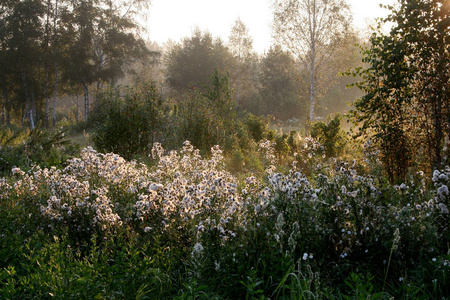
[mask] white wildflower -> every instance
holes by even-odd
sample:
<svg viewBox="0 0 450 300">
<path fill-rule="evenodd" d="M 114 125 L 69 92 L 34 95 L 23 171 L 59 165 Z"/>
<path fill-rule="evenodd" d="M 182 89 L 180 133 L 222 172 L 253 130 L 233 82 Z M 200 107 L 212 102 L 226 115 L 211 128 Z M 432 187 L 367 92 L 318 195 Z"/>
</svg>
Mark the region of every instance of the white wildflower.
<svg viewBox="0 0 450 300">
<path fill-rule="evenodd" d="M 194 245 L 192 254 L 195 255 L 199 255 L 201 254 L 203 250 L 203 245 L 202 247 L 201 243 L 198 242 Z"/>
<path fill-rule="evenodd" d="M 439 203 L 439 207 L 441 211 L 442 214 L 448 214 L 449 212 L 448 208 L 447 207 L 444 203 Z"/>
<path fill-rule="evenodd" d="M 449 191 L 447 186 L 445 185 L 443 185 L 438 188 L 437 192 L 439 196 L 443 196 L 444 197 L 449 195 Z"/>
</svg>

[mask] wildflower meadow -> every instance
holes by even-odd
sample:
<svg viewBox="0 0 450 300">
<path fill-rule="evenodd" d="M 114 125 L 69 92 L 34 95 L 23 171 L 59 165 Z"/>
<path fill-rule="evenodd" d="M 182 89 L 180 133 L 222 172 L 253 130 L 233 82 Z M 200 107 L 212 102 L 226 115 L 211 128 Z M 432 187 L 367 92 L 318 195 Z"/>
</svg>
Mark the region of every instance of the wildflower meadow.
<svg viewBox="0 0 450 300">
<path fill-rule="evenodd" d="M 233 173 L 228 170 L 223 150 L 218 146 L 213 147 L 209 155 L 202 155 L 187 140 L 179 151 L 166 151 L 160 143 L 155 143 L 146 163 L 126 160 L 117 154 L 96 152 L 91 146 L 83 149 L 79 156 L 67 160 L 63 167 L 42 167 L 35 165 L 28 170 L 13 168 L 8 176 L 0 179 L 1 245 L 0 295 L 4 299 L 56 298 L 63 299 L 336 299 L 446 298 L 450 295 L 449 284 L 450 265 L 449 200 L 450 168 L 435 171 L 429 179 L 423 174 L 412 174 L 407 181 L 398 185 L 392 185 L 368 172 L 361 163 L 322 158 L 317 142 L 308 137 L 300 146 L 303 152 L 283 166 L 272 141 L 260 140 L 258 154 L 264 166 L 264 172 Z M 305 175 L 300 165 L 309 165 L 309 174 Z M 376 160 L 368 156 L 364 161 Z"/>
<path fill-rule="evenodd" d="M 387 0 L 377 9 L 370 8 L 376 1 L 324 0 L 229 1 L 171 1 L 161 13 L 162 1 L 139 0 L 8 0 L 0 3 L 0 299 L 121 299 L 340 299 L 450 299 L 450 0 Z M 191 36 L 155 40 L 160 29 L 180 33 L 191 27 Z M 223 18 L 229 26 L 233 14 L 237 17 L 228 37 L 214 35 Z M 265 40 L 265 50 L 252 47 L 254 29 L 261 31 L 254 43 Z M 202 18 L 215 26 L 187 26 L 185 18 L 203 25 Z M 247 27 L 248 16 L 261 20 Z M 357 25 L 367 11 L 369 19 Z"/>
</svg>

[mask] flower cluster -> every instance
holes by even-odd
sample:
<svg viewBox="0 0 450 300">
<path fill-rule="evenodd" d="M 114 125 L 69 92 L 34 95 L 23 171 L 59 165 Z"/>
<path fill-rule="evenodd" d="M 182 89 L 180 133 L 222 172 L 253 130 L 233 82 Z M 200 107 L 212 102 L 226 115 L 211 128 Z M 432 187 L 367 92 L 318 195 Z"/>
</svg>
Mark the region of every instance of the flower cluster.
<svg viewBox="0 0 450 300">
<path fill-rule="evenodd" d="M 450 168 L 435 171 L 433 175 L 434 188 L 431 199 L 423 185 L 412 180 L 395 186 L 387 186 L 380 179 L 358 173 L 356 163 L 349 163 L 335 160 L 331 165 L 315 169 L 313 176 L 307 177 L 303 169 L 294 163 L 287 173 L 278 173 L 273 165 L 267 171 L 267 176 L 261 180 L 253 176 L 245 178 L 241 181 L 226 170 L 223 161 L 222 150 L 216 146 L 211 149 L 211 157 L 204 158 L 188 141 L 180 151 L 167 151 L 157 142 L 151 151 L 152 167 L 126 160 L 114 153 L 102 154 L 91 148 L 84 149 L 79 158 L 70 159 L 64 169 L 34 167 L 29 173 L 15 168 L 10 182 L 4 178 L 0 179 L 0 199 L 15 199 L 13 205 L 34 205 L 40 216 L 52 226 L 60 225 L 69 226 L 73 231 L 84 232 L 103 231 L 120 226 L 134 229 L 144 237 L 173 242 L 193 249 L 189 253 L 198 258 L 198 262 L 207 263 L 201 256 L 218 247 L 246 247 L 245 256 L 261 252 L 289 254 L 294 259 L 310 263 L 357 260 L 362 262 L 388 256 L 391 249 L 406 264 L 413 264 L 419 254 L 438 258 L 442 251 L 432 243 L 426 248 L 422 247 L 425 241 L 438 241 L 448 237 Z M 270 163 L 275 163 L 272 144 L 268 141 L 261 141 L 261 150 Z M 218 253 L 213 253 L 210 268 L 225 270 L 226 260 L 221 259 Z M 248 258 L 231 256 L 231 252 L 223 256 L 233 262 Z"/>
<path fill-rule="evenodd" d="M 138 221 L 144 232 L 166 233 L 172 235 L 195 231 L 194 237 L 207 230 L 214 230 L 224 242 L 237 234 L 232 229 L 245 224 L 246 207 L 237 186 L 237 179 L 223 169 L 222 150 L 217 146 L 212 148 L 212 157 L 204 160 L 188 141 L 180 152 L 172 151 L 165 155 L 161 144 L 155 144 L 152 153 L 153 159 L 157 160 L 156 166 L 151 169 L 134 161 L 129 162 L 114 153 L 102 154 L 89 147 L 83 150 L 80 157 L 69 160 L 65 169 L 41 169 L 37 167 L 27 173 L 17 168 L 12 171 L 17 178 L 13 187 L 9 186 L 5 179 L 0 180 L 2 198 L 6 198 L 12 193 L 29 195 L 34 199 L 43 217 L 51 222 L 67 224 L 77 231 L 87 231 L 97 228 L 105 230 L 111 226 L 120 226 L 126 223 Z"/>
<path fill-rule="evenodd" d="M 443 170 L 434 170 L 432 179 L 435 189 L 435 196 L 432 203 L 444 214 L 449 214 L 448 208 L 450 197 L 449 189 L 448 187 L 450 184 L 450 168 L 448 166 Z"/>
<path fill-rule="evenodd" d="M 170 232 L 195 230 L 197 235 L 207 230 L 216 230 L 221 238 L 225 241 L 236 235 L 228 225 L 239 226 L 246 222 L 243 218 L 245 208 L 242 197 L 237 188 L 237 180 L 232 175 L 221 168 L 222 160 L 221 150 L 217 147 L 212 147 L 212 157 L 208 160 L 202 158 L 189 142 L 185 143 L 180 157 L 176 151 L 172 151 L 167 155 L 158 156 L 159 161 L 154 170 L 148 174 L 146 184 L 141 186 L 138 193 L 138 200 L 134 205 L 135 216 L 148 227 L 155 228 Z M 157 149 L 162 149 L 160 145 L 156 145 Z"/>
</svg>

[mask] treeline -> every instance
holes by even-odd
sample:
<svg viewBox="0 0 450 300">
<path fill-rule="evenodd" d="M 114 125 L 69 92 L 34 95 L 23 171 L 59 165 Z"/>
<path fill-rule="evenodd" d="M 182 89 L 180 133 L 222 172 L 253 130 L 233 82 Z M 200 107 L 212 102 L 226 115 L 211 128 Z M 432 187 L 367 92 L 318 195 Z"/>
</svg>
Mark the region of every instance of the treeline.
<svg viewBox="0 0 450 300">
<path fill-rule="evenodd" d="M 15 1 L 3 0 L 0 5 L 0 65 L 1 117 L 2 123 L 8 125 L 14 120 L 22 126 L 27 123 L 32 129 L 38 121 L 43 121 L 47 127 L 50 123 L 55 124 L 57 99 L 64 95 L 84 94 L 84 119 L 88 119 L 90 109 L 89 92 L 94 87 L 99 90 L 105 82 L 114 84 L 137 59 L 145 59 L 149 52 L 144 42 L 138 35 L 140 28 L 134 18 L 138 10 L 147 5 L 146 1 L 74 0 L 27 0 Z"/>
<path fill-rule="evenodd" d="M 253 48 L 252 39 L 245 24 L 238 18 L 235 23 L 226 42 L 198 29 L 179 43 L 168 42 L 165 46 L 148 43 L 138 36 L 141 29 L 136 17 L 138 11 L 144 6 L 146 1 L 73 0 L 25 0 L 21 1 L 2 1 L 0 9 L 0 87 L 1 123 L 33 127 L 40 121 L 47 126 L 55 125 L 57 118 L 56 111 L 65 96 L 76 97 L 76 105 L 72 102 L 74 121 L 87 120 L 92 109 L 90 93 L 97 100 L 97 93 L 103 91 L 105 87 L 123 84 L 134 86 L 137 81 L 144 82 L 155 81 L 165 97 L 182 103 L 186 92 L 194 88 L 202 90 L 216 70 L 223 75 L 228 74 L 231 96 L 237 110 L 250 112 L 256 115 L 271 115 L 280 120 L 297 119 L 302 126 L 309 118 L 311 81 L 309 69 L 293 51 L 281 43 L 274 44 L 266 53 L 258 54 Z M 358 91 L 344 88 L 354 80 L 338 76 L 339 72 L 358 65 L 361 60 L 355 44 L 360 41 L 356 33 L 349 29 L 344 36 L 339 36 L 339 51 L 329 51 L 333 59 L 328 65 L 324 64 L 315 81 L 322 89 L 316 88 L 315 102 L 318 116 L 325 116 L 333 112 L 347 110 L 347 103 L 357 97 Z M 133 74 L 132 78 L 123 78 L 127 74 Z M 342 62 L 336 67 L 336 61 Z"/>
<path fill-rule="evenodd" d="M 234 25 L 227 43 L 218 38 L 214 38 L 209 32 L 203 32 L 197 29 L 188 37 L 179 43 L 168 44 L 166 50 L 159 59 L 160 73 L 146 74 L 141 77 L 159 79 L 163 84 L 163 91 L 170 97 L 179 99 L 183 98 L 183 94 L 192 89 L 203 89 L 216 70 L 222 74 L 228 74 L 231 94 L 238 111 L 246 111 L 256 115 L 270 115 L 279 120 L 298 119 L 301 126 L 311 119 L 309 115 L 311 81 L 307 66 L 286 47 L 279 43 L 274 43 L 266 53 L 258 54 L 253 48 L 252 39 L 244 23 L 239 18 Z M 340 61 L 338 65 L 332 63 L 322 66 L 324 75 L 317 73 L 316 82 L 321 87 L 315 96 L 316 109 L 317 113 L 313 118 L 326 116 L 334 112 L 343 112 L 349 109 L 347 104 L 361 95 L 357 89 L 347 89 L 346 85 L 356 82 L 354 78 L 339 76 L 339 72 L 343 72 L 349 68 L 361 65 L 361 58 L 356 44 L 364 41 L 354 32 L 350 30 L 342 41 L 341 49 L 330 54 L 335 61 Z"/>
</svg>

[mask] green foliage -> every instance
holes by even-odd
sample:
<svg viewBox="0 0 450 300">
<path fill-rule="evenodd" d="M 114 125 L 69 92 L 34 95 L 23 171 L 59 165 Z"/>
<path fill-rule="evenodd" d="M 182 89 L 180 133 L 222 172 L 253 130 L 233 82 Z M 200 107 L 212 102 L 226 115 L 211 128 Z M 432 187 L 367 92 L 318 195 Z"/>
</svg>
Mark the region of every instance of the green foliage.
<svg viewBox="0 0 450 300">
<path fill-rule="evenodd" d="M 177 44 L 176 46 L 172 47 L 168 54 L 166 63 L 167 67 L 166 73 L 167 81 L 171 87 L 180 93 L 184 93 L 187 90 L 193 88 L 201 89 L 201 85 L 207 83 L 216 69 L 223 73 L 228 71 L 227 63 L 231 56 L 230 53 L 220 40 L 214 40 L 210 33 L 207 32 L 203 33 L 197 28 L 191 37 L 184 39 L 182 45 Z"/>
<path fill-rule="evenodd" d="M 325 150 L 326 157 L 338 157 L 342 155 L 346 144 L 346 138 L 344 133 L 341 128 L 341 122 L 342 118 L 340 115 L 336 115 L 333 119 L 329 119 L 327 124 L 323 122 L 316 122 L 312 124 L 311 129 L 311 136 L 322 144 Z"/>
<path fill-rule="evenodd" d="M 179 105 L 177 117 L 177 121 L 179 136 L 181 142 L 188 140 L 196 147 L 207 152 L 215 145 L 226 145 L 228 141 L 232 136 L 233 129 L 237 126 L 234 109 L 234 103 L 231 98 L 228 82 L 228 75 L 222 75 L 216 70 L 214 74 L 210 77 L 210 83 L 204 87 L 204 92 L 196 90 L 188 94 L 184 100 Z"/>
<path fill-rule="evenodd" d="M 13 167 L 18 167 L 28 169 L 35 163 L 43 167 L 57 166 L 61 166 L 67 159 L 76 154 L 79 150 L 76 146 L 72 145 L 67 139 L 65 130 L 50 130 L 42 129 L 39 124 L 32 130 L 18 130 L 14 131 L 7 128 L 1 128 L 0 145 L 0 174 L 5 175 L 9 173 Z"/>
<path fill-rule="evenodd" d="M 249 133 L 253 139 L 257 142 L 258 142 L 267 137 L 267 134 L 269 130 L 268 123 L 269 125 L 268 119 L 263 117 L 259 117 L 250 113 L 248 114 L 247 114 L 244 120 L 244 123 Z"/>
<path fill-rule="evenodd" d="M 50 104 L 50 98 L 75 91 L 82 85 L 85 95 L 85 118 L 89 112 L 89 87 L 95 83 L 99 89 L 103 82 L 114 83 L 125 74 L 126 66 L 146 57 L 149 53 L 142 39 L 136 34 L 139 28 L 135 18 L 138 13 L 135 8 L 144 8 L 147 4 L 142 0 L 117 3 L 94 0 L 81 0 L 76 2 L 65 0 L 26 0 L 24 1 L 7 1 L 2 3 L 1 10 L 2 15 L 0 41 L 1 47 L 0 60 L 2 67 L 0 72 L 2 109 L 7 125 L 27 121 L 31 129 L 40 121 L 48 128 L 49 124 L 51 105 L 55 113 L 57 106 Z M 54 113 L 53 127 L 56 121 Z"/>
<path fill-rule="evenodd" d="M 288 135 L 286 134 L 282 134 L 284 135 L 278 135 L 275 139 L 275 144 L 274 148 L 277 154 L 281 156 L 284 156 L 288 154 L 290 150 L 290 148 L 288 142 Z"/>
<path fill-rule="evenodd" d="M 306 115 L 303 113 L 306 109 L 307 105 L 301 95 L 301 86 L 299 78 L 300 74 L 294 63 L 294 58 L 287 52 L 282 50 L 281 46 L 271 47 L 263 58 L 261 64 L 261 88 L 260 92 L 261 96 L 261 101 L 258 113 L 265 115 L 271 115 L 283 120 L 302 117 L 306 120 Z"/>
<path fill-rule="evenodd" d="M 154 84 L 145 84 L 141 88 L 129 89 L 123 97 L 118 89 L 114 89 L 109 92 L 102 95 L 101 102 L 97 110 L 97 116 L 94 116 L 95 132 L 92 138 L 96 147 L 102 151 L 117 153 L 128 159 L 140 153 L 148 153 L 154 142 L 161 139 L 163 124 L 167 117 L 167 113 L 163 101 Z"/>
<path fill-rule="evenodd" d="M 359 127 L 359 133 L 372 138 L 381 153 L 385 171 L 391 182 L 400 182 L 405 180 L 409 168 L 414 167 L 427 172 L 440 167 L 443 162 L 443 145 L 446 129 L 449 125 L 449 95 L 446 91 L 448 86 L 449 76 L 448 66 L 449 62 L 448 44 L 449 12 L 448 5 L 442 0 L 430 1 L 403 1 L 396 7 L 389 7 L 392 12 L 383 22 L 392 22 L 393 26 L 389 34 L 381 33 L 381 22 L 378 30 L 370 37 L 370 46 L 362 49 L 363 61 L 368 67 L 355 69 L 352 76 L 362 76 L 363 80 L 356 85 L 366 94 L 354 103 L 355 108 L 351 113 L 354 121 Z"/>
<path fill-rule="evenodd" d="M 343 295 L 343 298 L 348 300 L 353 299 L 351 300 L 361 299 L 359 300 L 372 299 L 383 299 L 383 292 L 374 293 L 374 288 L 373 284 L 374 278 L 371 274 L 363 274 L 351 273 L 345 283 L 349 290 L 349 293 Z"/>
</svg>

